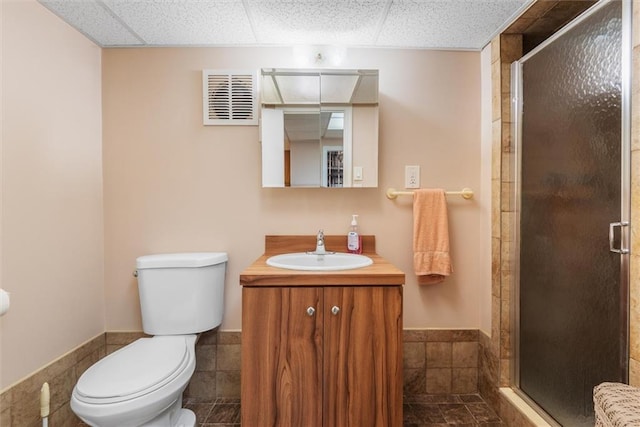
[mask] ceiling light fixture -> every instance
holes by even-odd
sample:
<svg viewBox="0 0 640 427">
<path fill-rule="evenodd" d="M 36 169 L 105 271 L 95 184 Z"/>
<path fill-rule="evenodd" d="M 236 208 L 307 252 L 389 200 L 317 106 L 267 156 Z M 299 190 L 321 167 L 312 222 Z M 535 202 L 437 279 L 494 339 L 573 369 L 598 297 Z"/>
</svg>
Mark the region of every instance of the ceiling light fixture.
<svg viewBox="0 0 640 427">
<path fill-rule="evenodd" d="M 342 65 L 346 57 L 346 47 L 334 45 L 324 45 L 320 46 L 316 45 L 295 45 L 293 48 L 293 54 L 294 60 L 297 66 L 302 68 L 307 67 L 323 67 L 327 66 L 332 67 L 336 67 Z"/>
</svg>

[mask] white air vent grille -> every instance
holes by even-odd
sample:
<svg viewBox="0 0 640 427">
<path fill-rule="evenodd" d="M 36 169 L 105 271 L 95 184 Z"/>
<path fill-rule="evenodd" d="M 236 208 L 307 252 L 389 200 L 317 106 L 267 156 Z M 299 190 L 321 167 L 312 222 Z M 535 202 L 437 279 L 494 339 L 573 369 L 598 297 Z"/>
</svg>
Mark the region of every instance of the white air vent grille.
<svg viewBox="0 0 640 427">
<path fill-rule="evenodd" d="M 258 125 L 257 115 L 256 76 L 255 72 L 223 70 L 203 70 L 203 101 L 204 125 Z"/>
</svg>

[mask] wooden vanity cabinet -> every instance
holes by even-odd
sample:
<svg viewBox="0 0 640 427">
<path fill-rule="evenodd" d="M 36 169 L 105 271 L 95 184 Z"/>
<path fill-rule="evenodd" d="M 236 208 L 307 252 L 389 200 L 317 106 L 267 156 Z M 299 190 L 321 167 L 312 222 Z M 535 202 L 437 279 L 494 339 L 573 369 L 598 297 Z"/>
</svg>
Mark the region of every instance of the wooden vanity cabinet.
<svg viewBox="0 0 640 427">
<path fill-rule="evenodd" d="M 402 286 L 296 286 L 243 287 L 241 394 L 242 427 L 268 427 L 272 426 L 301 427 L 364 427 L 402 427 Z"/>
</svg>

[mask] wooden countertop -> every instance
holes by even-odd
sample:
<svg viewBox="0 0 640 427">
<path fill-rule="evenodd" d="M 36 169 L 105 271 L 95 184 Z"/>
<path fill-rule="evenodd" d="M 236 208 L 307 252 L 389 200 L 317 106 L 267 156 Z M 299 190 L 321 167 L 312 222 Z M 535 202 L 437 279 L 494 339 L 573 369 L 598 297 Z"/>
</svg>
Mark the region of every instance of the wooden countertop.
<svg viewBox="0 0 640 427">
<path fill-rule="evenodd" d="M 363 254 L 373 259 L 373 265 L 357 269 L 330 271 L 307 271 L 284 269 L 268 266 L 266 261 L 270 256 L 283 253 L 302 252 L 315 249 L 315 236 L 265 236 L 265 253 L 255 261 L 240 274 L 240 285 L 249 287 L 280 286 L 364 286 L 368 285 L 387 286 L 394 286 L 403 285 L 405 281 L 405 274 L 382 257 L 375 253 L 375 236 L 363 236 Z M 346 236 L 325 236 L 325 246 L 328 251 L 345 252 L 346 244 Z"/>
</svg>

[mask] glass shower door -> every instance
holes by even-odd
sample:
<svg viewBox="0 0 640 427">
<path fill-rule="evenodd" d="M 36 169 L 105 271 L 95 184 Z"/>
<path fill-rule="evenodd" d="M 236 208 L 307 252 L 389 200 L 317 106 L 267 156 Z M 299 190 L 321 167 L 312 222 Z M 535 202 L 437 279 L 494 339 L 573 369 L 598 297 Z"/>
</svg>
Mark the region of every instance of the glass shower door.
<svg viewBox="0 0 640 427">
<path fill-rule="evenodd" d="M 563 33 L 524 57 L 513 69 L 519 76 L 517 149 L 519 164 L 517 180 L 518 218 L 517 236 L 519 251 L 518 262 L 516 360 L 516 387 L 562 426 L 594 426 L 592 388 L 603 381 L 626 381 L 627 371 L 627 255 L 610 252 L 610 242 L 616 248 L 626 244 L 626 227 L 611 226 L 615 242 L 609 239 L 610 225 L 628 217 L 625 185 L 627 145 L 623 122 L 625 103 L 622 1 L 600 3 Z"/>
</svg>

